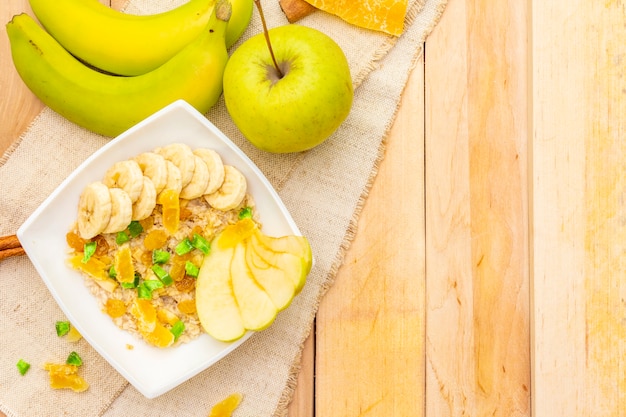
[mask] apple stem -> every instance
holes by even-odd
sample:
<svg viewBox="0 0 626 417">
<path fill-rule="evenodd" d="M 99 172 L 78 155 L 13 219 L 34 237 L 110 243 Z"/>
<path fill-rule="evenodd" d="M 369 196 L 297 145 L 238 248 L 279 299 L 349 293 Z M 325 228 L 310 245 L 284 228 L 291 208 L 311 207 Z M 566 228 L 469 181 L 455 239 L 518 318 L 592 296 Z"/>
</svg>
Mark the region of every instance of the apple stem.
<svg viewBox="0 0 626 417">
<path fill-rule="evenodd" d="M 260 0 L 253 0 L 259 12 L 261 19 L 264 34 L 269 51 L 275 68 L 278 72 L 279 78 L 282 78 L 284 75 L 279 66 L 275 57 L 272 46 L 270 40 L 269 34 L 266 23 Z"/>
</svg>

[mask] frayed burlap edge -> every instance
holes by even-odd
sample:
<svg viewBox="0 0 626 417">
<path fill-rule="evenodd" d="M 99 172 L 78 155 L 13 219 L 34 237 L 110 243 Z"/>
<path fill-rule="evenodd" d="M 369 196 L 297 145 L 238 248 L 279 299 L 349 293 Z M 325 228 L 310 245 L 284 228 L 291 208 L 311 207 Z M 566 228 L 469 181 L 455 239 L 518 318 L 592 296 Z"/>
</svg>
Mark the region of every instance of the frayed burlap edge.
<svg viewBox="0 0 626 417">
<path fill-rule="evenodd" d="M 0 158 L 0 168 L 9 160 L 11 155 L 13 154 L 16 149 L 18 149 L 23 140 L 26 135 L 31 129 L 34 124 L 42 117 L 42 113 L 46 108 L 45 106 L 33 119 L 27 127 L 11 145 L 5 151 Z"/>
<path fill-rule="evenodd" d="M 119 389 L 115 392 L 113 394 L 108 402 L 104 403 L 102 407 L 98 412 L 97 416 L 102 417 L 115 401 L 126 389 L 130 384 L 127 380 L 125 383 L 121 385 Z"/>
<path fill-rule="evenodd" d="M 9 410 L 0 404 L 0 412 L 4 414 L 5 414 L 6 417 L 16 417 L 16 415 L 10 410 Z M 0 161 L 1 163 L 1 159 Z"/>
<path fill-rule="evenodd" d="M 303 337 L 299 344 L 300 349 L 291 366 L 287 383 L 272 417 L 287 417 L 288 406 L 291 402 L 297 385 L 298 377 L 302 367 L 302 352 L 306 341 L 311 334 L 314 324 L 316 315 L 322 299 L 326 293 L 333 285 L 347 253 L 356 236 L 358 221 L 375 180 L 381 164 L 384 159 L 388 137 L 397 115 L 401 101 L 401 97 L 399 97 L 392 117 L 386 126 L 384 135 L 379 147 L 375 162 L 362 194 L 359 198 L 353 214 L 336 256 L 326 277 L 322 284 L 310 316 L 310 325 L 308 331 L 303 333 Z M 424 42 L 439 21 L 449 0 L 439 0 L 436 9 L 436 17 L 424 33 L 420 40 L 422 44 L 413 57 L 411 65 L 411 71 L 415 68 L 424 51 Z M 420 7 L 413 7 L 407 15 L 407 25 L 411 25 L 425 4 L 425 0 L 419 0 Z M 409 75 L 407 74 L 403 88 L 405 90 Z"/>
<path fill-rule="evenodd" d="M 377 63 L 383 58 L 384 58 L 391 49 L 397 43 L 398 37 L 389 35 L 381 45 L 375 52 L 370 61 L 354 78 L 353 84 L 356 89 L 367 77 L 369 73 L 377 68 Z M 405 22 L 405 28 L 411 26 L 418 14 L 422 11 L 426 4 L 426 0 L 418 0 L 413 5 L 406 13 Z"/>
</svg>

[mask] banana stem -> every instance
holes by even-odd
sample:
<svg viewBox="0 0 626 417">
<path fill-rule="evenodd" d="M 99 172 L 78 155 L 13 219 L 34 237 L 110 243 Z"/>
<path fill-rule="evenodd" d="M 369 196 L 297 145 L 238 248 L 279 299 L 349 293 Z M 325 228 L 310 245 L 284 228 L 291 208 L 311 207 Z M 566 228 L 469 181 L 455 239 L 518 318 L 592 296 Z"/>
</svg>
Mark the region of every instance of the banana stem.
<svg viewBox="0 0 626 417">
<path fill-rule="evenodd" d="M 220 0 L 216 5 L 216 17 L 220 20 L 228 22 L 230 20 L 232 12 L 232 5 L 230 1 L 226 0 Z"/>
<path fill-rule="evenodd" d="M 279 66 L 276 60 L 270 40 L 269 34 L 266 23 L 260 0 L 253 0 L 259 12 L 261 19 L 264 34 L 269 51 L 275 68 L 280 78 L 285 77 Z"/>
</svg>

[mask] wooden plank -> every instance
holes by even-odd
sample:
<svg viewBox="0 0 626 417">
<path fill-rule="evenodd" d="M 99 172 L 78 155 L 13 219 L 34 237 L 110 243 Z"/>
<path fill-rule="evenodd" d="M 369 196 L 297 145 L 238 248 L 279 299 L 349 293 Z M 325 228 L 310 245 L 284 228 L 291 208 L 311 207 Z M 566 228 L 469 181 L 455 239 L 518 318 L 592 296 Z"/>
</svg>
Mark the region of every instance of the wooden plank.
<svg viewBox="0 0 626 417">
<path fill-rule="evenodd" d="M 626 78 L 624 74 L 626 51 L 625 5 L 623 1 L 613 0 L 595 2 L 558 0 L 551 2 L 532 1 L 533 41 L 533 113 L 533 274 L 534 352 L 533 409 L 536 416 L 626 416 L 626 222 L 626 140 Z"/>
<path fill-rule="evenodd" d="M 0 90 L 4 98 L 0 101 L 0 114 L 2 118 L 0 125 L 0 156 L 18 139 L 19 135 L 28 127 L 32 120 L 43 108 L 43 104 L 33 95 L 20 78 L 10 58 L 11 54 L 9 41 L 4 26 L 14 15 L 25 12 L 33 16 L 32 10 L 29 5 L 28 0 L 14 0 L 0 6 L 0 19 L 3 23 L 0 38 L 0 58 Z"/>
<path fill-rule="evenodd" d="M 427 347 L 426 416 L 530 416 L 529 329 L 529 300 L 527 166 L 527 13 L 526 3 L 515 0 L 496 2 L 484 0 L 450 0 L 441 21 L 426 43 L 426 153 Z"/>
<path fill-rule="evenodd" d="M 386 416 L 423 417 L 424 381 L 424 285 L 423 138 L 423 67 L 419 63 L 412 73 L 402 101 L 403 112 L 398 115 L 388 140 L 386 155 L 359 220 L 356 238 L 347 254 L 334 285 L 323 300 L 317 317 L 316 350 L 315 416 Z"/>
<path fill-rule="evenodd" d="M 298 375 L 295 391 L 287 411 L 288 417 L 315 417 L 314 405 L 315 387 L 315 329 L 312 329 L 311 334 L 305 342 L 301 360 L 301 368 Z"/>
</svg>

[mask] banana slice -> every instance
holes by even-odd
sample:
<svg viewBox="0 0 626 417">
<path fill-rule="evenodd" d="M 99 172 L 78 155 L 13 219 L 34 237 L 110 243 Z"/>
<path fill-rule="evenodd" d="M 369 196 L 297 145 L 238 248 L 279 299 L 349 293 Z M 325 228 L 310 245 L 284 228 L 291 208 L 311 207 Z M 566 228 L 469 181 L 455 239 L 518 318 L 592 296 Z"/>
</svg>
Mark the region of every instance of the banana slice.
<svg viewBox="0 0 626 417">
<path fill-rule="evenodd" d="M 182 184 L 181 173 L 177 166 L 170 161 L 166 159 L 167 175 L 167 179 L 166 184 L 161 192 L 157 193 L 157 203 L 162 192 L 166 190 L 175 190 L 179 195 L 182 189 Z"/>
<path fill-rule="evenodd" d="M 110 167 L 107 171 L 102 182 L 109 188 L 120 188 L 126 192 L 130 198 L 132 202 L 136 201 L 141 193 L 143 186 L 143 173 L 138 163 L 134 160 L 126 160 L 117 162 Z"/>
<path fill-rule="evenodd" d="M 211 194 L 218 190 L 224 181 L 224 167 L 223 162 L 219 154 L 215 151 L 211 149 L 200 148 L 193 150 L 194 155 L 199 156 L 204 161 L 208 168 L 209 172 L 209 181 L 203 194 Z"/>
<path fill-rule="evenodd" d="M 247 182 L 245 176 L 238 170 L 232 166 L 228 165 L 224 166 L 225 175 L 224 180 L 220 188 L 216 192 L 203 196 L 209 205 L 219 210 L 226 211 L 230 210 L 238 206 L 244 199 L 247 189 Z"/>
<path fill-rule="evenodd" d="M 111 215 L 108 224 L 102 233 L 114 233 L 125 230 L 132 220 L 132 200 L 127 192 L 120 188 L 109 188 L 109 192 L 111 200 Z"/>
<path fill-rule="evenodd" d="M 83 239 L 91 239 L 104 231 L 110 220 L 112 208 L 111 198 L 108 187 L 101 182 L 97 181 L 86 186 L 79 198 L 77 223 L 79 234 Z"/>
<path fill-rule="evenodd" d="M 182 187 L 185 187 L 192 179 L 195 167 L 195 160 L 193 157 L 193 153 L 191 149 L 188 145 L 181 143 L 173 143 L 160 148 L 155 149 L 155 152 L 161 154 L 165 159 L 170 161 L 179 168 L 181 175 Z"/>
<path fill-rule="evenodd" d="M 145 152 L 136 156 L 134 159 L 139 165 L 144 175 L 150 178 L 154 186 L 157 193 L 160 193 L 164 188 L 167 181 L 167 170 L 166 161 L 163 156 L 153 152 Z"/>
<path fill-rule="evenodd" d="M 152 181 L 148 176 L 144 176 L 143 181 L 143 186 L 142 191 L 138 199 L 132 204 L 132 220 L 143 220 L 151 215 L 156 205 L 156 198 L 157 194 L 156 189 Z"/>
<path fill-rule="evenodd" d="M 208 166 L 204 163 L 203 159 L 196 155 L 192 155 L 195 160 L 194 169 L 194 173 L 190 182 L 184 187 L 182 189 L 180 193 L 180 198 L 191 200 L 192 199 L 200 197 L 203 195 L 209 181 L 209 175 L 210 177 Z"/>
</svg>

